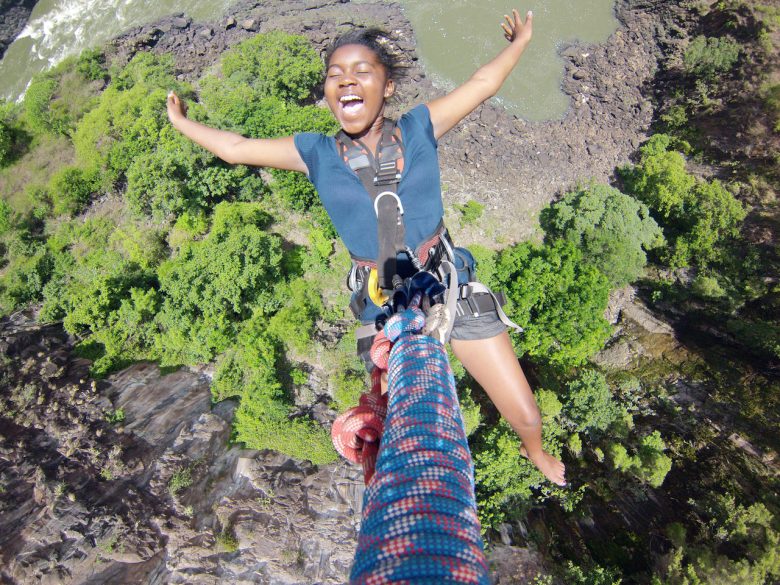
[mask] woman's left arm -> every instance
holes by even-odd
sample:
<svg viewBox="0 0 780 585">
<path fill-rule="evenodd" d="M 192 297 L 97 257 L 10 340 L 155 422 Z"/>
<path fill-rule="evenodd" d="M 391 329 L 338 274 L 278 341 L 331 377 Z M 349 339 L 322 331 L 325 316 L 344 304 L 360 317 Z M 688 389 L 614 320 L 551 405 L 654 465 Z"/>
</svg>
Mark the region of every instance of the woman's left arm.
<svg viewBox="0 0 780 585">
<path fill-rule="evenodd" d="M 506 22 L 501 24 L 505 37 L 511 42 L 493 60 L 479 68 L 466 82 L 448 94 L 432 101 L 427 104 L 436 139 L 438 139 L 451 129 L 483 102 L 496 94 L 521 57 L 532 36 L 532 12 L 527 12 L 525 24 L 523 23 L 517 10 L 512 10 L 512 18 L 505 16 Z"/>
</svg>

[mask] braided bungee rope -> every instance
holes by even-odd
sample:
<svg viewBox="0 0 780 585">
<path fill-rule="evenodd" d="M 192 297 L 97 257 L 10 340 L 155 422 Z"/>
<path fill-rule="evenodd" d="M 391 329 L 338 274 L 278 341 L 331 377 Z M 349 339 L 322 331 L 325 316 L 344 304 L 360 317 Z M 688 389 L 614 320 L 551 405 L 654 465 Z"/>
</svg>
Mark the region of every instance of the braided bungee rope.
<svg viewBox="0 0 780 585">
<path fill-rule="evenodd" d="M 472 463 L 450 366 L 444 346 L 438 339 L 418 334 L 425 322 L 425 316 L 418 308 L 411 308 L 390 318 L 384 329 L 386 337 L 393 346 L 389 356 L 388 398 L 387 415 L 376 461 L 376 468 L 365 491 L 361 529 L 349 583 L 357 585 L 378 585 L 387 583 L 434 584 L 488 584 L 489 580 L 476 509 Z"/>
</svg>

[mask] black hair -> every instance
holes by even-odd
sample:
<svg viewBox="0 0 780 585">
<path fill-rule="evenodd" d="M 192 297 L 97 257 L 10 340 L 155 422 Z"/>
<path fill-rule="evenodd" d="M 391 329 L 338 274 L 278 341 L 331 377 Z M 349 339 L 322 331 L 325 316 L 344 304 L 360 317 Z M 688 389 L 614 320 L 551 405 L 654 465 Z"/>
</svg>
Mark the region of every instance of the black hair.
<svg viewBox="0 0 780 585">
<path fill-rule="evenodd" d="M 379 61 L 385 68 L 389 79 L 397 80 L 401 77 L 402 71 L 399 56 L 390 51 L 388 46 L 390 38 L 386 32 L 378 28 L 368 28 L 366 29 L 355 29 L 340 36 L 330 45 L 325 54 L 325 63 L 327 67 L 334 52 L 341 47 L 348 45 L 360 45 L 366 47 L 374 53 Z"/>
</svg>

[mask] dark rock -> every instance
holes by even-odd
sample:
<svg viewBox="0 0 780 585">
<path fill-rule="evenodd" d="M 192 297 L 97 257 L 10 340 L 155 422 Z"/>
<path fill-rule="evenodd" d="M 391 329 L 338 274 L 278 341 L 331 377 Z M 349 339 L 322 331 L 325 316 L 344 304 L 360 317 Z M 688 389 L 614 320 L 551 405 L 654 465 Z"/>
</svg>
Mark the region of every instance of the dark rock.
<svg viewBox="0 0 780 585">
<path fill-rule="evenodd" d="M 178 29 L 185 29 L 189 27 L 191 22 L 189 19 L 182 17 L 174 17 L 171 21 L 171 27 Z"/>
</svg>

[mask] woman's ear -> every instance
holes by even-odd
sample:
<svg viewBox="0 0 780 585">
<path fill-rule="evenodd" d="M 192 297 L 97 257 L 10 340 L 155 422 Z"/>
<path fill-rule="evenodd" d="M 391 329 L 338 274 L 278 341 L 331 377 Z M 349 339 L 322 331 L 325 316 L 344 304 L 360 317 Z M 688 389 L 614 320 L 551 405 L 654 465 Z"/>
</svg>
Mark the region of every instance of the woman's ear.
<svg viewBox="0 0 780 585">
<path fill-rule="evenodd" d="M 394 94 L 395 90 L 395 83 L 393 79 L 388 79 L 386 83 L 386 85 L 384 93 L 384 98 L 389 98 Z"/>
</svg>

